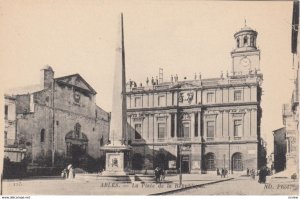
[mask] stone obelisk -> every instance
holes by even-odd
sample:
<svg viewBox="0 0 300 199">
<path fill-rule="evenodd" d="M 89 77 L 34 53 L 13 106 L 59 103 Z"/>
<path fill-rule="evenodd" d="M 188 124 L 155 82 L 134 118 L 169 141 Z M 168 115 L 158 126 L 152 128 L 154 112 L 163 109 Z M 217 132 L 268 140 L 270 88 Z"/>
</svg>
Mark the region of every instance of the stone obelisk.
<svg viewBox="0 0 300 199">
<path fill-rule="evenodd" d="M 123 138 L 126 136 L 126 126 L 127 122 L 126 107 L 126 94 L 125 96 L 126 89 L 125 62 L 124 35 L 123 24 L 123 14 L 121 14 L 121 19 L 118 34 L 121 35 L 117 45 L 116 54 L 116 59 L 114 75 L 114 79 L 111 117 L 109 137 L 110 143 L 107 145 L 101 148 L 101 150 L 104 150 L 106 154 L 106 166 L 105 170 L 104 175 L 125 175 L 124 162 L 124 153 L 132 148 L 124 144 Z"/>
</svg>

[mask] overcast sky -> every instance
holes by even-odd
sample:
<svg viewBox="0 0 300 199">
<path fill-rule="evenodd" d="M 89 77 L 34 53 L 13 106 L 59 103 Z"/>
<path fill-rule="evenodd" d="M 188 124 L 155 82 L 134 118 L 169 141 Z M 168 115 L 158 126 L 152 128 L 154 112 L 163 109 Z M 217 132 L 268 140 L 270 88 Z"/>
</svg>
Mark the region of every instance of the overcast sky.
<svg viewBox="0 0 300 199">
<path fill-rule="evenodd" d="M 217 1 L 144 1 L 112 1 L 74 0 L 28 1 L 1 1 L 0 6 L 0 65 L 1 69 L 0 80 L 2 93 L 9 88 L 39 83 L 40 69 L 47 64 L 51 65 L 55 72 L 55 77 L 78 73 L 97 91 L 97 104 L 107 111 L 111 111 L 112 93 L 112 83 L 116 45 L 119 35 L 117 35 L 119 15 L 120 11 L 124 13 L 125 44 L 126 54 L 126 70 L 127 80 L 131 79 L 144 84 L 147 77 L 158 76 L 159 67 L 164 68 L 164 81 L 169 81 L 170 74 L 178 74 L 180 81 L 185 77 L 192 79 L 195 72 L 202 72 L 202 78 L 219 77 L 221 72 L 231 71 L 231 58 L 230 53 L 235 45 L 233 34 L 244 26 L 244 18 L 248 26 L 258 31 L 257 44 L 261 51 L 261 70 L 264 76 L 262 103 L 263 112 L 262 123 L 262 134 L 268 142 L 269 153 L 273 145 L 272 130 L 282 127 L 282 104 L 290 101 L 291 97 L 293 73 L 292 66 L 292 55 L 290 51 L 292 8 L 292 1 L 261 2 Z"/>
</svg>

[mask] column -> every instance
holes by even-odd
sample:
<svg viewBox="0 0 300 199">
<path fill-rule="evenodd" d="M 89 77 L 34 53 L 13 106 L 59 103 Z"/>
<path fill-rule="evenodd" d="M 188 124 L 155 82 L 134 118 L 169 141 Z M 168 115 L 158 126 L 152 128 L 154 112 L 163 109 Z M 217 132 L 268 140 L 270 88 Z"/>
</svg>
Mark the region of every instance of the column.
<svg viewBox="0 0 300 199">
<path fill-rule="evenodd" d="M 190 136 L 191 134 L 190 138 L 193 139 L 195 136 L 195 114 L 197 113 L 194 112 L 192 113 L 190 114 L 192 114 L 191 121 L 191 129 Z"/>
<path fill-rule="evenodd" d="M 201 137 L 201 112 L 198 112 L 198 137 Z"/>
<path fill-rule="evenodd" d="M 177 138 L 177 113 L 175 113 L 174 118 L 174 138 Z"/>
<path fill-rule="evenodd" d="M 167 119 L 167 134 L 166 138 L 169 139 L 171 138 L 171 123 L 172 115 L 173 114 L 169 113 Z"/>
</svg>

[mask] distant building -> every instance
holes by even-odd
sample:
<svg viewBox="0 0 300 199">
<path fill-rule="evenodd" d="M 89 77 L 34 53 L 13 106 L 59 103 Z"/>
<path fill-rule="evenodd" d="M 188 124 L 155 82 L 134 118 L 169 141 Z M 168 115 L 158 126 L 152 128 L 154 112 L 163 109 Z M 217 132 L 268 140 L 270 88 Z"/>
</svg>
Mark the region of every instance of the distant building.
<svg viewBox="0 0 300 199">
<path fill-rule="evenodd" d="M 274 143 L 274 168 L 276 172 L 278 172 L 283 171 L 286 167 L 286 147 L 287 149 L 286 140 L 286 131 L 285 127 L 284 127 L 273 131 Z"/>
<path fill-rule="evenodd" d="M 127 108 L 128 122 L 130 129 L 125 139 L 133 146 L 132 166 L 134 170 L 152 169 L 156 166 L 171 170 L 175 170 L 181 167 L 183 172 L 190 173 L 196 173 L 214 171 L 218 168 L 226 168 L 235 172 L 250 169 L 258 169 L 267 162 L 261 154 L 265 154 L 265 143 L 261 139 L 261 124 L 262 110 L 260 105 L 262 92 L 261 87 L 263 76 L 260 72 L 260 52 L 256 44 L 257 32 L 245 25 L 242 29 L 234 34 L 236 46 L 231 53 L 232 59 L 232 74 L 222 74 L 218 78 L 202 79 L 201 74 L 195 74 L 194 80 L 181 79 L 176 75 L 172 76 L 169 82 L 163 82 L 161 69 L 159 78 L 147 78 L 146 85 L 137 84 L 133 81 L 128 82 L 127 89 Z"/>
<path fill-rule="evenodd" d="M 54 72 L 50 66 L 47 66 L 41 70 L 41 82 L 39 85 L 27 87 L 20 89 L 9 90 L 5 96 L 5 156 L 11 160 L 18 162 L 25 158 L 29 168 L 66 166 L 67 163 L 71 163 L 76 167 L 86 168 L 91 166 L 90 164 L 100 157 L 100 146 L 104 144 L 108 141 L 109 119 L 109 114 L 95 104 L 96 91 L 78 74 L 70 75 L 58 78 L 54 78 Z"/>
</svg>

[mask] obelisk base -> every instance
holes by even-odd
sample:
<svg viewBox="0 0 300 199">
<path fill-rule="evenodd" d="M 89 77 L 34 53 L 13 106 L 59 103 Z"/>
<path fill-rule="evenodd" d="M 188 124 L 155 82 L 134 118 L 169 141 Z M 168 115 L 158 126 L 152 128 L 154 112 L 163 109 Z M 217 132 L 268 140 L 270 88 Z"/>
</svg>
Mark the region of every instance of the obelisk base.
<svg viewBox="0 0 300 199">
<path fill-rule="evenodd" d="M 124 170 L 124 153 L 122 152 L 107 152 L 106 155 L 106 164 L 105 171 L 101 174 L 104 175 L 126 175 L 126 173 Z"/>
</svg>

